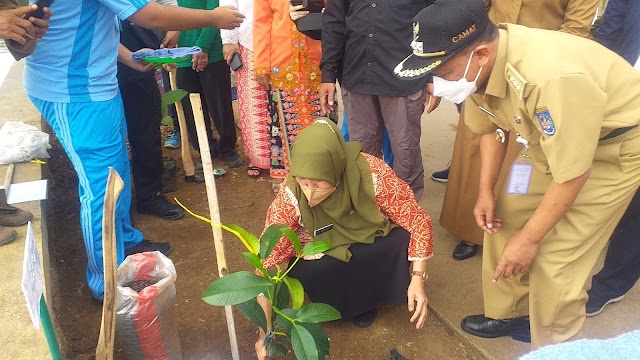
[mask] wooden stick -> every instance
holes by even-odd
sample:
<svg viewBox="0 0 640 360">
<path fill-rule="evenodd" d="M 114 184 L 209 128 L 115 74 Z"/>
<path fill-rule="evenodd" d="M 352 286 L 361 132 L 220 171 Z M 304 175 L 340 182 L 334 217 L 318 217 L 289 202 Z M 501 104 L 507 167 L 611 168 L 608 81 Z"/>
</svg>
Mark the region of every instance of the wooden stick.
<svg viewBox="0 0 640 360">
<path fill-rule="evenodd" d="M 9 192 L 9 188 L 11 184 L 13 176 L 15 165 L 12 163 L 8 165 L 3 185 L 6 198 L 8 198 Z"/>
<path fill-rule="evenodd" d="M 105 279 L 104 286 L 104 297 L 101 326 L 98 344 L 96 350 L 96 360 L 112 360 L 114 356 L 115 325 L 116 279 L 117 274 L 115 220 L 115 207 L 119 196 L 124 186 L 123 182 L 117 171 L 110 167 L 105 195 L 104 204 L 102 237 L 103 247 L 103 258 Z"/>
<path fill-rule="evenodd" d="M 222 277 L 228 274 L 223 241 L 222 240 L 222 229 L 214 225 L 221 224 L 216 187 L 210 151 L 200 97 L 198 93 L 190 95 L 190 100 L 194 116 L 204 173 L 211 220 L 212 222 L 213 237 L 219 274 Z M 232 356 L 233 360 L 239 360 L 239 354 L 237 341 L 234 321 L 231 306 L 225 306 L 225 312 L 230 340 Z"/>
<path fill-rule="evenodd" d="M 185 178 L 188 180 L 192 180 L 195 175 L 195 167 L 191 155 L 186 121 L 183 107 L 181 101 L 175 102 L 181 137 L 181 152 L 184 170 L 185 170 Z M 171 90 L 177 90 L 176 79 L 176 71 L 169 72 Z"/>
</svg>

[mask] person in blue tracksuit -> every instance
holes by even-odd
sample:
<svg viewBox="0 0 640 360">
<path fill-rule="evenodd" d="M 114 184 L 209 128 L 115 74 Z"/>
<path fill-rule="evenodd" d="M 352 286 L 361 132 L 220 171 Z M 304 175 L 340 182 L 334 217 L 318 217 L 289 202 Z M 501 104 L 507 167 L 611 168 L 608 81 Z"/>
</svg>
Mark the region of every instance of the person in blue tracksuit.
<svg viewBox="0 0 640 360">
<path fill-rule="evenodd" d="M 132 226 L 129 213 L 131 198 L 130 168 L 125 141 L 126 127 L 123 105 L 118 89 L 116 60 L 143 72 L 151 68 L 133 61 L 130 51 L 119 44 L 119 32 L 117 19 L 129 19 L 143 27 L 167 30 L 181 30 L 211 26 L 233 29 L 241 24 L 243 16 L 230 7 L 207 11 L 202 11 L 162 5 L 146 0 L 84 0 L 82 1 L 55 1 L 51 6 L 52 15 L 48 32 L 40 41 L 32 55 L 27 58 L 24 73 L 24 86 L 28 96 L 55 132 L 73 165 L 79 180 L 81 226 L 88 260 L 87 269 L 87 280 L 94 299 L 102 300 L 104 292 L 104 278 L 102 256 L 102 216 L 107 176 L 110 167 L 114 168 L 124 180 L 124 187 L 116 207 L 116 246 L 118 263 L 123 262 L 125 254 L 156 250 L 167 253 L 170 249 L 169 244 L 143 240 L 143 234 Z"/>
</svg>

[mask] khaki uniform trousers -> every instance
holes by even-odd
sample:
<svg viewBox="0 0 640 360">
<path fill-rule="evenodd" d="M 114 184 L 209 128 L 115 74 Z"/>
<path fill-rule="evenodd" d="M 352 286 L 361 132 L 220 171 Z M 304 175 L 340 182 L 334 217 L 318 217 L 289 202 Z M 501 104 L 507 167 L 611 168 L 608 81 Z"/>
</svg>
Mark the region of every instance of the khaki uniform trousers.
<svg viewBox="0 0 640 360">
<path fill-rule="evenodd" d="M 477 225 L 473 212 L 478 197 L 479 187 L 479 180 L 481 164 L 479 144 L 480 135 L 473 132 L 464 122 L 464 110 L 462 111 L 457 129 L 448 181 L 446 186 L 443 204 L 439 222 L 444 229 L 457 238 L 478 245 L 482 245 L 484 234 L 481 228 Z M 496 188 L 497 190 L 508 178 L 510 168 L 522 149 L 522 145 L 515 142 L 516 136 L 510 136 L 507 152 Z"/>
<path fill-rule="evenodd" d="M 591 174 L 572 207 L 540 244 L 537 255 L 527 272 L 507 279 L 502 278 L 493 284 L 491 278 L 501 257 L 506 242 L 521 230 L 539 204 L 552 180 L 551 176 L 534 167 L 528 195 L 507 195 L 504 187 L 497 197 L 496 214 L 504 221 L 501 230 L 493 235 L 485 235 L 482 272 L 485 315 L 490 318 L 503 319 L 530 315 L 532 343 L 534 348 L 567 340 L 577 335 L 584 323 L 587 294 L 584 287 L 592 269 L 640 184 L 640 129 L 635 129 L 616 138 L 601 142 L 597 148 Z"/>
</svg>

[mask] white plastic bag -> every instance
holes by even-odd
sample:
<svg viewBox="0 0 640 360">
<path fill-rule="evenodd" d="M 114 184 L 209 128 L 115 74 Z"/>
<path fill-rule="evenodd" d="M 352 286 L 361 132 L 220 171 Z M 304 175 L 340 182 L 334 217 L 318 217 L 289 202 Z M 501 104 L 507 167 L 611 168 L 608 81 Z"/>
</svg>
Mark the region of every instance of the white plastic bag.
<svg viewBox="0 0 640 360">
<path fill-rule="evenodd" d="M 41 131 L 37 128 L 19 121 L 7 121 L 0 129 L 0 164 L 6 164 L 22 162 L 26 162 L 38 158 L 49 158 L 47 150 L 51 148 L 49 141 L 49 135 Z"/>
<path fill-rule="evenodd" d="M 116 313 L 116 337 L 127 359 L 182 360 L 181 348 L 175 320 L 176 271 L 172 261 L 160 252 L 156 251 L 129 255 L 118 268 L 117 275 Z M 134 287 L 145 287 L 138 292 L 127 285 Z"/>
</svg>

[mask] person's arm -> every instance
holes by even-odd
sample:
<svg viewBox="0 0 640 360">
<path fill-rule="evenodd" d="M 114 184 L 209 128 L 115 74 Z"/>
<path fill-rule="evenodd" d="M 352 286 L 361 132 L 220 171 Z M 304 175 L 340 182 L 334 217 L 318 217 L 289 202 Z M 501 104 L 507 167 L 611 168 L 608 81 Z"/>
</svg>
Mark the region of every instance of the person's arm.
<svg viewBox="0 0 640 360">
<path fill-rule="evenodd" d="M 18 7 L 14 1 L 0 5 L 0 37 L 6 41 L 7 48 L 17 61 L 33 53 L 37 44 L 38 39 L 42 38 L 48 29 L 51 13 L 48 7 L 44 9 L 44 16 L 41 20 L 34 17 L 27 19 L 22 17 L 38 8 L 36 5 Z"/>
<path fill-rule="evenodd" d="M 299 228 L 300 212 L 295 197 L 284 184 L 282 188 L 278 193 L 267 211 L 265 222 L 264 232 L 270 226 L 274 224 L 281 224 L 287 226 L 295 231 Z M 263 265 L 267 270 L 285 262 L 296 254 L 293 244 L 287 237 L 283 235 L 270 255 L 264 260 Z"/>
<path fill-rule="evenodd" d="M 620 0 L 610 0 L 607 5 L 605 12 L 603 16 L 603 20 L 596 32 L 596 41 L 602 45 L 614 51 L 617 51 L 616 44 L 617 44 L 625 23 L 625 15 L 627 12 L 627 6 L 625 2 Z"/>
<path fill-rule="evenodd" d="M 346 39 L 345 35 L 346 27 L 346 23 L 345 19 L 347 10 L 345 4 L 349 0 L 328 0 L 322 18 L 322 40 L 321 44 L 322 48 L 322 56 L 320 64 L 320 68 L 322 72 L 321 82 L 335 84 L 344 60 L 344 51 L 346 44 Z"/>
<path fill-rule="evenodd" d="M 273 12 L 271 8 L 271 1 L 265 0 L 254 0 L 253 48 L 254 66 L 254 72 L 257 78 L 258 83 L 265 89 L 269 89 L 269 83 L 271 64 L 271 37 L 273 18 Z"/>
<path fill-rule="evenodd" d="M 492 234 L 498 231 L 501 224 L 501 218 L 496 217 L 495 210 L 495 196 L 494 191 L 506 152 L 510 134 L 506 131 L 504 144 L 497 140 L 494 133 L 483 134 L 479 135 L 480 139 L 481 168 L 480 173 L 478 197 L 474 209 L 474 214 L 477 225 L 487 233 Z"/>
<path fill-rule="evenodd" d="M 229 30 L 223 29 L 220 32 L 223 45 L 230 44 L 239 44 L 239 37 L 238 28 Z M 219 6 L 228 6 L 238 8 L 238 0 L 219 0 Z"/>
<path fill-rule="evenodd" d="M 594 19 L 598 5 L 598 0 L 570 0 L 565 10 L 564 21 L 559 30 L 559 31 L 583 37 L 587 37 L 590 33 L 592 23 Z"/>
<path fill-rule="evenodd" d="M 374 187 L 376 202 L 382 213 L 387 216 L 389 220 L 411 233 L 408 251 L 409 259 L 412 263 L 412 271 L 410 284 L 407 290 L 408 306 L 408 311 L 413 312 L 410 322 L 416 322 L 416 329 L 422 328 L 428 313 L 427 305 L 428 301 L 424 288 L 425 288 L 423 276 L 426 272 L 426 262 L 432 255 L 432 230 L 431 219 L 417 203 L 413 192 L 409 186 L 397 176 L 389 166 L 381 160 L 370 155 L 362 154 L 369 163 L 374 179 Z"/>
<path fill-rule="evenodd" d="M 152 1 L 145 5 L 130 16 L 129 20 L 141 26 L 149 29 L 170 30 L 185 30 L 209 27 L 215 27 L 221 29 L 232 29 L 237 27 L 242 23 L 244 16 L 231 7 L 219 7 L 211 11 L 191 9 L 179 7 L 158 4 Z"/>
<path fill-rule="evenodd" d="M 141 62 L 134 61 L 132 57 L 132 52 L 122 44 L 119 44 L 117 58 L 119 62 L 131 68 L 140 72 L 146 72 L 152 70 L 155 66 L 152 64 L 141 61 Z M 144 48 L 140 50 L 145 50 Z"/>
</svg>

